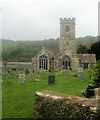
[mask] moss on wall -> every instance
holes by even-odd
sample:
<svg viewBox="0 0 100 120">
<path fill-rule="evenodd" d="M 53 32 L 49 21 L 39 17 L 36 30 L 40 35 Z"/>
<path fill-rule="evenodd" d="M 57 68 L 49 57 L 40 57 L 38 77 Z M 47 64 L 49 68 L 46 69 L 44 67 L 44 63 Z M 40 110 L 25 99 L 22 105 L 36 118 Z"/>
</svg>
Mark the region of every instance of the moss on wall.
<svg viewBox="0 0 100 120">
<path fill-rule="evenodd" d="M 52 95 L 45 97 L 47 96 L 36 95 L 35 103 L 35 107 L 34 118 L 37 119 L 50 120 L 48 119 L 53 120 L 67 120 L 71 119 L 82 120 L 96 120 L 97 118 L 97 112 L 91 109 L 91 107 L 87 105 L 87 106 L 84 105 L 79 102 L 70 102 L 73 100 L 69 99 L 71 100 L 67 100 L 66 98 L 60 99 L 63 97 L 55 99 L 54 99 L 50 96 Z"/>
</svg>

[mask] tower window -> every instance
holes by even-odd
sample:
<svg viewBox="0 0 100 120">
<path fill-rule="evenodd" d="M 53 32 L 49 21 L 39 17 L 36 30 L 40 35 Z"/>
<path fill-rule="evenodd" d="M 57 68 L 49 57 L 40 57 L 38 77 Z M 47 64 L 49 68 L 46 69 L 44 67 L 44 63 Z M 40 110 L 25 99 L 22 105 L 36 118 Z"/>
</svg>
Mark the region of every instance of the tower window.
<svg viewBox="0 0 100 120">
<path fill-rule="evenodd" d="M 65 29 L 66 32 L 69 32 L 70 30 L 69 26 L 67 25 Z"/>
</svg>

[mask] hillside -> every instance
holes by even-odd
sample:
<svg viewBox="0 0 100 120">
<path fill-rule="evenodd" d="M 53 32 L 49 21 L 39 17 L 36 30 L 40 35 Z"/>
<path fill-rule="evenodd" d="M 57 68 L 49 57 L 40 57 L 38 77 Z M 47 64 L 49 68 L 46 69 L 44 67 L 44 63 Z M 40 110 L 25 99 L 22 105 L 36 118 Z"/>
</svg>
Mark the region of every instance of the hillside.
<svg viewBox="0 0 100 120">
<path fill-rule="evenodd" d="M 58 38 L 56 39 L 51 39 L 39 41 L 19 41 L 7 40 L 3 39 L 2 42 L 2 58 L 3 60 L 12 61 L 31 61 L 32 57 L 33 57 L 41 50 L 43 46 L 47 49 L 48 49 L 54 52 L 55 54 L 58 53 L 59 49 L 59 43 L 60 39 Z M 96 37 L 87 36 L 85 37 L 81 37 L 76 39 L 77 43 L 77 46 L 81 45 L 80 44 L 84 45 L 88 48 L 91 48 L 89 47 L 99 39 Z"/>
</svg>

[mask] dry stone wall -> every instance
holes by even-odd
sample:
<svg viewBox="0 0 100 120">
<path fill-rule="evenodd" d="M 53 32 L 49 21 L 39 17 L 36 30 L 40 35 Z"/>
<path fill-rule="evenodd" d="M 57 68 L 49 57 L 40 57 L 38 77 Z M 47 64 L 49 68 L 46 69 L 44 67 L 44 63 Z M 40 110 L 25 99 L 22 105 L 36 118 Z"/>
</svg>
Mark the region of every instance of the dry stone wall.
<svg viewBox="0 0 100 120">
<path fill-rule="evenodd" d="M 69 95 L 46 90 L 41 92 L 36 92 L 35 96 L 34 113 L 34 119 L 53 120 L 68 120 L 72 119 L 81 120 L 96 120 L 100 119 L 97 117 L 99 117 L 98 110 L 98 100 L 96 99 L 91 99 L 83 98 L 76 96 Z"/>
</svg>

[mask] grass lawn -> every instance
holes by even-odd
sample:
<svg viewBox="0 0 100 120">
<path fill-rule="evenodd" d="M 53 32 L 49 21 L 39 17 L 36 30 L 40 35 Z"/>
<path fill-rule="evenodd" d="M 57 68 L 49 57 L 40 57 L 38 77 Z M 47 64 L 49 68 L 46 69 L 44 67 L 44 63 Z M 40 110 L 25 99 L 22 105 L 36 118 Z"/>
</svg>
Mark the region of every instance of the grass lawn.
<svg viewBox="0 0 100 120">
<path fill-rule="evenodd" d="M 37 91 L 48 90 L 55 91 L 68 94 L 79 96 L 81 96 L 81 91 L 85 89 L 88 86 L 89 82 L 89 72 L 87 69 L 85 72 L 85 77 L 84 81 L 79 80 L 73 75 L 72 74 L 68 75 L 65 73 L 64 73 L 61 75 L 56 72 L 52 72 L 47 74 L 43 73 L 41 73 L 39 74 L 40 78 L 40 81 L 34 81 L 34 76 L 32 77 L 26 76 L 26 79 L 24 84 L 23 85 L 19 85 L 18 82 L 18 77 L 13 76 L 15 75 L 5 77 L 5 79 L 3 76 L 3 83 L 2 90 L 3 96 L 2 94 L 2 99 L 3 111 L 2 109 L 3 114 L 3 118 L 33 118 L 34 108 L 34 93 Z M 48 76 L 51 75 L 55 75 L 55 80 L 56 84 L 54 85 L 48 85 Z M 74 74 L 77 72 L 73 71 Z"/>
</svg>

